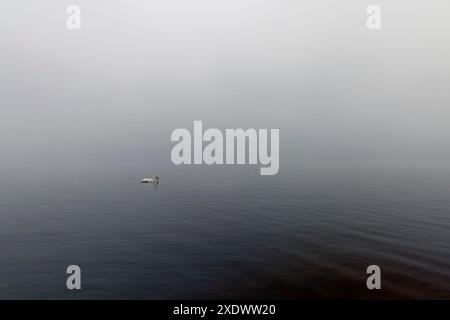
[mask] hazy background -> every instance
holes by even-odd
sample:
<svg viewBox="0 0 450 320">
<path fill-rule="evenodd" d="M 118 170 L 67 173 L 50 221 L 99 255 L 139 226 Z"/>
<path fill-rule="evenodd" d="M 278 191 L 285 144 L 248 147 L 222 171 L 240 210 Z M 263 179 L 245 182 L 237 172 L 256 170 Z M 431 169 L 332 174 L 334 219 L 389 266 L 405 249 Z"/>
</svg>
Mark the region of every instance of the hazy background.
<svg viewBox="0 0 450 320">
<path fill-rule="evenodd" d="M 368 1 L 221 0 L 101 1 L 0 1 L 0 299 L 23 298 L 231 298 L 439 298 L 450 299 L 450 165 L 450 1 L 375 1 L 382 9 L 382 30 L 369 32 L 366 27 Z M 174 166 L 170 160 L 172 130 L 182 127 L 192 130 L 193 120 L 203 120 L 205 128 L 280 128 L 280 173 L 274 176 L 259 176 L 259 166 Z M 382 291 L 367 291 L 365 268 L 373 263 L 382 266 Z M 69 264 L 81 265 L 83 291 L 67 291 L 65 270 Z M 66 29 L 67 5 L 76 4 L 82 8 L 82 30 L 70 31 Z M 142 177 L 156 175 L 162 178 L 158 186 L 137 183 Z"/>
<path fill-rule="evenodd" d="M 175 128 L 184 127 L 192 130 L 193 120 L 204 120 L 204 127 L 231 128 L 281 128 L 281 171 L 287 163 L 298 165 L 309 162 L 420 162 L 447 163 L 450 159 L 450 94 L 448 87 L 450 80 L 450 5 L 448 1 L 375 1 L 382 9 L 382 28 L 379 32 L 366 30 L 366 9 L 373 1 L 204 0 L 124 1 L 41 1 L 1 0 L 0 5 L 0 166 L 4 171 L 79 166 L 92 162 L 130 163 L 138 161 L 151 164 L 170 163 L 170 134 Z M 82 10 L 82 30 L 70 31 L 66 29 L 66 9 L 69 4 L 78 4 Z"/>
</svg>

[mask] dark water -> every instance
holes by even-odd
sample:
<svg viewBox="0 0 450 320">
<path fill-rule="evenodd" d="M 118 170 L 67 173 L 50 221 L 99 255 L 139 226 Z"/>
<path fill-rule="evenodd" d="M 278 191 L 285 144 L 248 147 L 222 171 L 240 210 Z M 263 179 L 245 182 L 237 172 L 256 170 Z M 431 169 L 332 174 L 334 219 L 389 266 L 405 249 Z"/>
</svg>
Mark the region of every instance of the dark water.
<svg viewBox="0 0 450 320">
<path fill-rule="evenodd" d="M 156 172 L 162 180 L 157 188 L 135 182 L 144 176 L 153 174 L 144 165 L 110 166 L 95 164 L 79 170 L 71 167 L 34 170 L 23 168 L 3 172 L 0 184 L 0 298 L 149 298 L 153 299 L 266 298 L 450 298 L 450 169 L 441 167 L 355 166 L 282 166 L 279 176 L 259 177 L 257 168 L 222 167 L 212 168 L 158 167 Z M 373 263 L 382 268 L 382 291 L 368 291 L 365 286 L 365 268 Z M 73 263 L 82 268 L 82 291 L 67 291 L 65 268 Z"/>
</svg>

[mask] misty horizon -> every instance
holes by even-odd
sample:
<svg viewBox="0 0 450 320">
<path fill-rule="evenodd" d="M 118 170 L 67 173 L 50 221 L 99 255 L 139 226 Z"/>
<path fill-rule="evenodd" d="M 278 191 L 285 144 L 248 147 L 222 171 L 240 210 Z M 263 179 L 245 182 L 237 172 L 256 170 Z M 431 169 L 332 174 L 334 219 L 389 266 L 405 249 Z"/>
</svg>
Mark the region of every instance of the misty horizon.
<svg viewBox="0 0 450 320">
<path fill-rule="evenodd" d="M 322 0 L 314 3 L 282 1 L 195 1 L 186 4 L 181 1 L 134 1 L 131 7 L 128 1 L 104 2 L 78 1 L 83 8 L 83 28 L 75 33 L 65 29 L 65 6 L 69 3 L 3 1 L 0 16 L 0 35 L 2 42 L 0 89 L 2 116 L 0 120 L 0 147 L 5 151 L 0 161 L 5 167 L 20 163 L 34 164 L 38 167 L 48 163 L 69 162 L 83 166 L 83 162 L 108 161 L 163 163 L 170 161 L 170 135 L 173 129 L 190 126 L 195 119 L 202 120 L 206 126 L 218 128 L 280 128 L 280 163 L 343 162 L 447 163 L 450 159 L 449 92 L 450 73 L 444 71 L 450 64 L 450 43 L 445 40 L 450 23 L 445 14 L 446 1 L 438 1 L 431 7 L 420 1 L 378 1 L 383 8 L 383 28 L 375 33 L 365 29 L 365 4 L 355 0 L 343 3 Z"/>
</svg>

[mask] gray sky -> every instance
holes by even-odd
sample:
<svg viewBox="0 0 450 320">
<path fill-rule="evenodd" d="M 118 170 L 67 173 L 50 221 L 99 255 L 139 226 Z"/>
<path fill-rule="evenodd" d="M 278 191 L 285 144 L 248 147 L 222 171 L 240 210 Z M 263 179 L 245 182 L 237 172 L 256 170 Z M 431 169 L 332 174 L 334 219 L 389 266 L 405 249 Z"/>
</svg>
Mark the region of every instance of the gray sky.
<svg viewBox="0 0 450 320">
<path fill-rule="evenodd" d="M 0 0 L 0 164 L 11 166 L 18 162 L 51 163 L 94 161 L 142 161 L 157 162 L 170 161 L 170 134 L 175 128 L 185 127 L 192 130 L 193 120 L 203 120 L 204 127 L 229 128 L 280 128 L 281 162 L 340 161 L 421 161 L 448 162 L 450 158 L 450 4 L 449 0 L 417 1 L 406 0 L 374 1 L 215 0 L 101 1 L 48 1 Z M 382 7 L 382 28 L 379 32 L 366 30 L 366 7 L 374 2 Z M 82 8 L 82 28 L 79 32 L 66 30 L 66 6 L 77 3 Z"/>
</svg>

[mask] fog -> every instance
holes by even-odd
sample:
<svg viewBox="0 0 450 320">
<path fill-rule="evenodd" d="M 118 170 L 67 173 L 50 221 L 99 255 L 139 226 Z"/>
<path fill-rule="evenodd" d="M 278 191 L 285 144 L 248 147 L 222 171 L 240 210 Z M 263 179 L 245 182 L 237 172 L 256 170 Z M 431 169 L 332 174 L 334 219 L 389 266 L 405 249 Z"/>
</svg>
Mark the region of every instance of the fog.
<svg viewBox="0 0 450 320">
<path fill-rule="evenodd" d="M 445 163 L 450 160 L 450 6 L 449 0 L 435 1 L 378 0 L 374 2 L 382 8 L 382 29 L 375 31 L 366 29 L 366 9 L 373 1 L 216 0 L 92 1 L 45 1 L 0 0 L 0 166 L 12 169 L 20 163 L 37 167 L 69 163 L 76 165 L 93 162 L 131 163 L 135 162 L 170 163 L 171 132 L 178 128 L 193 129 L 193 120 L 202 120 L 205 128 L 280 128 L 280 168 L 284 163 L 331 162 L 422 162 Z M 81 6 L 82 29 L 69 31 L 66 27 L 66 8 L 70 3 Z"/>
</svg>

